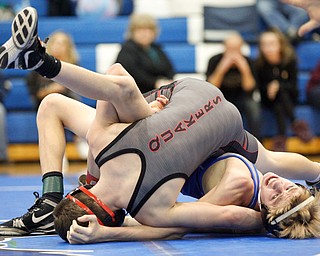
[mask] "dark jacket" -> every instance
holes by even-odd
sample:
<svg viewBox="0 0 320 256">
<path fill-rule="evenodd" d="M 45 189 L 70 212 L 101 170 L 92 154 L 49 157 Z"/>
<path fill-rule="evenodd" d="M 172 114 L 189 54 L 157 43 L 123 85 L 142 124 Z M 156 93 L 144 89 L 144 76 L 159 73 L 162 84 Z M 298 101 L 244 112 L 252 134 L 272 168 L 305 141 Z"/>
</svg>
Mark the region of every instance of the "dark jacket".
<svg viewBox="0 0 320 256">
<path fill-rule="evenodd" d="M 267 63 L 261 66 L 257 66 L 257 82 L 260 88 L 261 100 L 262 104 L 267 107 L 271 107 L 275 103 L 269 100 L 267 96 L 267 87 L 270 82 L 274 80 L 278 81 L 280 85 L 279 93 L 275 100 L 276 101 L 280 100 L 280 95 L 284 94 L 288 95 L 293 103 L 297 103 L 298 94 L 297 81 L 298 68 L 296 59 L 292 59 L 291 61 L 286 64 L 275 65 L 271 65 Z"/>
<path fill-rule="evenodd" d="M 144 49 L 139 45 L 132 40 L 128 40 L 123 44 L 121 49 L 115 62 L 122 64 L 123 67 L 132 75 L 141 91 L 143 93 L 147 92 L 155 88 L 155 84 L 157 80 L 162 78 L 167 79 L 172 79 L 175 74 L 173 67 L 169 59 L 165 53 L 160 46 L 160 45 L 153 43 L 148 51 Z"/>
<path fill-rule="evenodd" d="M 249 93 L 243 90 L 242 85 L 242 79 L 241 74 L 237 67 L 233 67 L 228 70 L 223 79 L 220 89 L 223 93 L 226 99 L 234 103 L 239 99 L 239 96 L 243 96 Z M 208 63 L 206 74 L 206 78 L 208 79 L 208 77 L 212 74 L 219 64 L 223 57 L 223 53 L 211 57 Z M 255 76 L 255 72 L 253 64 L 250 58 L 244 56 L 248 63 L 253 76 Z"/>
</svg>

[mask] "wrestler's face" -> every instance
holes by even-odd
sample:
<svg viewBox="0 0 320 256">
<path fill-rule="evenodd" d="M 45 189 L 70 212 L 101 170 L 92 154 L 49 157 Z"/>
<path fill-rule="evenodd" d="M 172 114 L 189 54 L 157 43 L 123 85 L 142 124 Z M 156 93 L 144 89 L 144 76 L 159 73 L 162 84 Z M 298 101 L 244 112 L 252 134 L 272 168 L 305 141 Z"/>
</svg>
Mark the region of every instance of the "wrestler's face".
<svg viewBox="0 0 320 256">
<path fill-rule="evenodd" d="M 268 207 L 273 206 L 278 206 L 285 205 L 289 200 L 292 196 L 300 194 L 302 192 L 302 188 L 297 185 L 291 181 L 287 179 L 280 177 L 274 173 L 268 172 L 263 177 L 261 184 L 261 192 L 260 197 L 261 203 Z"/>
</svg>

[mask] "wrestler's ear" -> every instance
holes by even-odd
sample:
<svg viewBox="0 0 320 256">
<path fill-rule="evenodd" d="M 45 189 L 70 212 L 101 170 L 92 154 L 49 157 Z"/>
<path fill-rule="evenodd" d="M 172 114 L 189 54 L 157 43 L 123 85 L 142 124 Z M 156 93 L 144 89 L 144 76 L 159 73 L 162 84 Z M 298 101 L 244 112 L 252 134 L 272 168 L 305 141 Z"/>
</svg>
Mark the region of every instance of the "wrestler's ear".
<svg viewBox="0 0 320 256">
<path fill-rule="evenodd" d="M 120 63 L 116 63 L 112 65 L 111 65 L 107 71 L 106 70 L 106 74 L 110 75 L 127 76 L 131 76 L 126 70 Z"/>
</svg>

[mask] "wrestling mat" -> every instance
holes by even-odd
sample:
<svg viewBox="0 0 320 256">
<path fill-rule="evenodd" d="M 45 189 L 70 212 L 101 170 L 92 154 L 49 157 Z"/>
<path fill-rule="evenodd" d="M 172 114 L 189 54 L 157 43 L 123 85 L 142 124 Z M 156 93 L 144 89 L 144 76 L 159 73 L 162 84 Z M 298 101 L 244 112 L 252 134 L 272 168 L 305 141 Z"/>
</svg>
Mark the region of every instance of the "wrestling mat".
<svg viewBox="0 0 320 256">
<path fill-rule="evenodd" d="M 71 245 L 65 242 L 57 235 L 14 237 L 0 237 L 0 255 L 21 255 L 25 256 L 44 255 L 58 255 L 87 256 L 91 255 L 98 256 L 128 255 L 132 256 L 139 255 L 199 255 L 203 256 L 210 255 L 234 255 L 238 256 L 247 255 L 288 255 L 292 256 L 297 255 L 320 255 L 320 239 L 291 240 L 287 239 L 279 239 L 264 235 L 241 235 L 213 234 L 190 234 L 179 240 L 136 242 L 113 242 L 84 245 Z M 0 211 L 0 221 L 2 222 L 13 217 L 21 216 L 33 203 L 34 199 L 32 192 L 37 190 L 40 194 L 42 188 L 40 176 L 18 176 L 0 175 L 0 196 L 2 207 Z M 65 175 L 65 190 L 68 191 L 77 186 L 77 177 L 72 175 Z M 185 201 L 191 199 L 180 195 L 179 201 Z"/>
</svg>

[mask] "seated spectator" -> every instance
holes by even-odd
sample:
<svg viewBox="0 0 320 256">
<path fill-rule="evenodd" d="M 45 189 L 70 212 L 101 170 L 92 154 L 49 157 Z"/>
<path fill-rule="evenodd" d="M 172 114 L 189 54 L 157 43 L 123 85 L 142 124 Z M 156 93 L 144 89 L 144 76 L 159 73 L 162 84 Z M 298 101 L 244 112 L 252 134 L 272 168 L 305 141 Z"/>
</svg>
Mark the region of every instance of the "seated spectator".
<svg viewBox="0 0 320 256">
<path fill-rule="evenodd" d="M 156 20 L 152 16 L 145 14 L 135 14 L 131 16 L 127 31 L 127 41 L 123 44 L 115 62 L 122 64 L 127 71 L 131 74 L 136 81 L 142 93 L 145 93 L 162 85 L 171 82 L 175 73 L 171 62 L 159 44 L 155 43 L 159 30 Z"/>
<path fill-rule="evenodd" d="M 278 128 L 277 135 L 274 141 L 274 150 L 282 151 L 286 151 L 287 119 L 291 123 L 293 132 L 302 140 L 305 142 L 311 141 L 312 136 L 308 126 L 304 121 L 296 119 L 295 112 L 295 106 L 297 102 L 298 95 L 297 82 L 297 75 L 298 74 L 296 52 L 283 33 L 276 29 L 271 29 L 264 32 L 260 35 L 258 51 L 259 51 L 256 64 L 257 76 L 257 80 L 260 90 L 262 106 L 274 112 Z"/>
<path fill-rule="evenodd" d="M 41 76 L 35 72 L 31 72 L 27 78 L 27 84 L 34 103 L 36 109 L 37 109 L 42 99 L 49 94 L 55 92 L 63 94 L 72 98 L 79 99 L 79 97 L 70 90 L 61 85 Z M 67 33 L 60 31 L 56 31 L 49 36 L 49 40 L 47 44 L 47 51 L 51 54 L 57 58 L 70 63 L 74 64 L 78 64 L 78 54 L 72 39 Z"/>
<path fill-rule="evenodd" d="M 292 43 L 297 43 L 301 39 L 298 35 L 298 28 L 308 20 L 308 16 L 306 12 L 302 9 L 282 2 L 278 0 L 257 0 L 257 10 L 259 14 L 263 20 L 266 24 L 268 28 L 276 28 L 286 35 L 291 42 Z"/>
<path fill-rule="evenodd" d="M 308 82 L 306 89 L 307 91 L 307 100 L 310 105 L 319 111 L 320 111 L 320 60 L 317 65 L 313 71 L 312 71 L 310 79 Z"/>
<path fill-rule="evenodd" d="M 254 71 L 252 61 L 247 57 L 242 54 L 241 49 L 244 43 L 243 39 L 238 33 L 234 33 L 225 39 L 224 44 L 225 48 L 224 52 L 210 58 L 207 68 L 206 76 L 208 81 L 219 88 L 220 88 L 227 100 L 233 103 L 240 111 L 243 115 L 248 125 L 248 130 L 259 139 L 260 137 L 260 101 L 254 97 L 256 86 Z"/>
<path fill-rule="evenodd" d="M 37 109 L 40 103 L 44 97 L 51 93 L 59 93 L 80 101 L 80 96 L 63 86 L 53 81 L 48 79 L 41 76 L 37 72 L 32 71 L 27 77 L 27 83 L 31 96 L 33 100 L 35 109 Z M 78 54 L 74 43 L 72 37 L 68 34 L 62 31 L 56 31 L 49 36 L 49 40 L 47 43 L 47 52 L 59 59 L 66 62 L 74 64 L 78 64 Z M 77 137 L 74 138 L 77 146 L 78 152 L 81 158 L 85 159 L 87 155 L 87 146 L 86 142 Z"/>
</svg>

